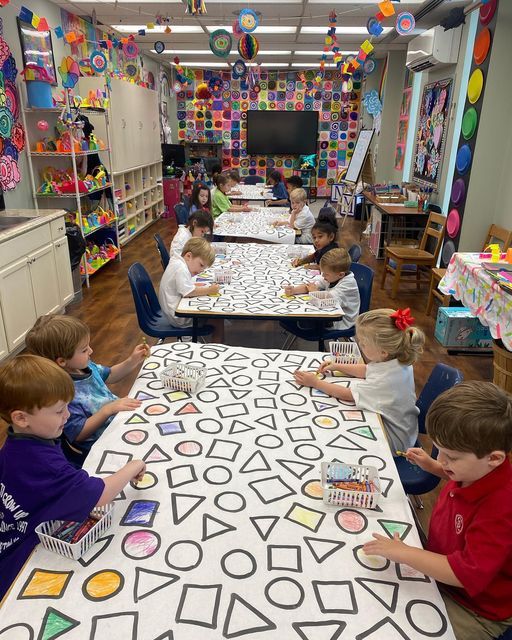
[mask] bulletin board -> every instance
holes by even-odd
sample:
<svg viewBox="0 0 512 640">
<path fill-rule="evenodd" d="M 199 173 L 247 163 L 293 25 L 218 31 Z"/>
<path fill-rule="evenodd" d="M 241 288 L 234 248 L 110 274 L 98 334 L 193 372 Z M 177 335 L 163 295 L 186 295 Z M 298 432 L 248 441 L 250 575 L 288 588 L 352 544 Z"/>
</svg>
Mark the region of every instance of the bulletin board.
<svg viewBox="0 0 512 640">
<path fill-rule="evenodd" d="M 424 187 L 437 189 L 443 160 L 446 136 L 447 132 L 452 88 L 452 78 L 428 84 L 424 88 L 421 103 L 413 175 L 414 181 Z"/>
</svg>

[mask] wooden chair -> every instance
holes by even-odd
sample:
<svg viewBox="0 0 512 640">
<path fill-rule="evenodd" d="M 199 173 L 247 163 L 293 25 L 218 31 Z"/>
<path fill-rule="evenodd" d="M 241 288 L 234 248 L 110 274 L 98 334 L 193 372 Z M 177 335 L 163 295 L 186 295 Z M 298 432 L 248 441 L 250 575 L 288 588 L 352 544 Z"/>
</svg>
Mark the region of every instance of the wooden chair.
<svg viewBox="0 0 512 640">
<path fill-rule="evenodd" d="M 512 232 L 505 229 L 494 224 L 491 224 L 488 231 L 484 244 L 482 248 L 482 251 L 492 243 L 499 241 L 496 243 L 500 244 L 502 252 L 506 252 L 512 243 Z"/>
<path fill-rule="evenodd" d="M 436 265 L 441 248 L 446 224 L 446 217 L 431 211 L 418 249 L 396 246 L 388 246 L 385 250 L 384 267 L 380 288 L 384 288 L 386 277 L 389 272 L 393 275 L 391 298 L 396 298 L 402 276 L 416 276 L 416 287 L 419 291 L 423 274 L 428 275 L 424 280 L 430 281 L 430 270 Z M 433 245 L 427 251 L 427 244 L 430 241 Z"/>
</svg>

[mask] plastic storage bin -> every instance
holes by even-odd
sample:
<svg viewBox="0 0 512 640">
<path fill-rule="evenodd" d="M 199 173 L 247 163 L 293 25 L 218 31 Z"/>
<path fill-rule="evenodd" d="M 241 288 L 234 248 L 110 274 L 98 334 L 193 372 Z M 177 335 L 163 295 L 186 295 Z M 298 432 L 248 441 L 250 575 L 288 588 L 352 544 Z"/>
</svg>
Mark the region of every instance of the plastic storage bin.
<svg viewBox="0 0 512 640">
<path fill-rule="evenodd" d="M 332 462 L 321 462 L 321 479 L 323 494 L 323 503 L 330 505 L 367 508 L 372 509 L 377 506 L 381 493 L 380 483 L 377 469 L 371 466 L 353 465 L 344 463 Z M 364 482 L 373 483 L 374 491 L 363 491 L 332 488 L 327 481 L 336 479 L 351 482 Z"/>
<path fill-rule="evenodd" d="M 492 339 L 489 328 L 481 324 L 478 318 L 473 315 L 468 307 L 439 307 L 434 335 L 435 337 L 443 346 L 451 348 L 492 348 Z"/>
<path fill-rule="evenodd" d="M 190 365 L 179 362 L 174 362 L 162 372 L 161 377 L 162 382 L 165 387 L 174 390 L 178 390 L 193 393 L 197 392 L 205 383 L 207 372 L 207 368 L 199 365 Z"/>
<path fill-rule="evenodd" d="M 331 308 L 336 306 L 336 302 L 330 292 L 326 291 L 316 291 L 309 293 L 311 305 L 312 304 L 317 307 L 322 309 L 327 308 Z"/>
<path fill-rule="evenodd" d="M 232 278 L 234 274 L 232 269 L 226 268 L 219 268 L 214 270 L 214 279 L 216 283 L 221 284 L 227 284 L 231 283 Z"/>
<path fill-rule="evenodd" d="M 358 345 L 354 342 L 346 341 L 348 342 L 331 342 L 329 347 L 332 360 L 332 362 L 339 364 L 356 364 L 362 361 L 362 357 Z"/>
</svg>

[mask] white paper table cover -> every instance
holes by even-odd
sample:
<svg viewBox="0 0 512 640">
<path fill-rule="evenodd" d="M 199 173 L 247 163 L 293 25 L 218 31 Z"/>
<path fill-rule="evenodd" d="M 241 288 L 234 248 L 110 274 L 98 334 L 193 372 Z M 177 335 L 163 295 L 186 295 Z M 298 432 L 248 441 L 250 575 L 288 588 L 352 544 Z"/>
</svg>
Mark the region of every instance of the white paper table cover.
<svg viewBox="0 0 512 640">
<path fill-rule="evenodd" d="M 482 261 L 490 261 L 490 254 L 485 258 L 481 258 L 479 253 L 461 253 L 453 254 L 444 277 L 439 284 L 439 288 L 443 293 L 451 295 L 468 307 L 474 315 L 478 317 L 482 324 L 489 327 L 492 337 L 496 339 L 501 339 L 507 350 L 512 350 L 512 296 L 501 288 L 481 266 Z"/>
<path fill-rule="evenodd" d="M 265 183 L 261 183 L 254 185 L 237 184 L 232 190 L 239 193 L 229 193 L 228 195 L 231 199 L 240 200 L 263 200 L 272 199 L 272 192 L 270 188 L 265 185 Z"/>
<path fill-rule="evenodd" d="M 294 244 L 296 235 L 294 230 L 285 226 L 273 227 L 272 223 L 277 220 L 286 220 L 289 216 L 289 209 L 284 207 L 259 207 L 255 211 L 238 213 L 225 212 L 215 219 L 214 234 L 218 236 L 227 236 L 256 239 L 269 243 L 286 244 Z"/>
<path fill-rule="evenodd" d="M 210 344 L 179 343 L 154 347 L 131 392 L 144 403 L 135 413 L 119 413 L 87 458 L 86 470 L 100 476 L 112 473 L 131 458 L 145 458 L 148 472 L 140 486 L 127 486 L 116 503 L 113 526 L 80 563 L 38 548 L 26 565 L 0 611 L 1 640 L 38 640 L 62 637 L 68 640 L 214 640 L 243 637 L 266 640 L 387 639 L 454 638 L 435 582 L 412 569 L 360 553 L 361 546 L 372 534 L 398 531 L 409 544 L 419 545 L 418 535 L 378 417 L 293 383 L 292 372 L 296 367 L 316 368 L 324 354 L 258 350 Z M 326 506 L 318 496 L 319 462 L 333 459 L 378 466 L 384 493 L 377 511 Z M 197 395 L 163 390 L 158 376 L 170 360 L 208 364 L 207 386 Z"/>
</svg>

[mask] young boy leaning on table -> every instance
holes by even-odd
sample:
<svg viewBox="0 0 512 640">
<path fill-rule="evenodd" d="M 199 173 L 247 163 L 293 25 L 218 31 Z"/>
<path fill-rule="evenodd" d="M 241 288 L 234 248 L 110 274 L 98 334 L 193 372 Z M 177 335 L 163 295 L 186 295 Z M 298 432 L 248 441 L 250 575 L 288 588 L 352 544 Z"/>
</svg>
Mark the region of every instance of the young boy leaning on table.
<svg viewBox="0 0 512 640">
<path fill-rule="evenodd" d="M 61 449 L 60 438 L 69 415 L 68 406 L 74 395 L 74 387 L 71 378 L 64 370 L 51 360 L 34 355 L 20 355 L 0 366 L 0 415 L 9 425 L 7 439 L 0 453 L 0 601 L 8 590 L 39 540 L 35 530 L 41 523 L 53 520 L 85 521 L 95 507 L 103 506 L 111 502 L 130 481 L 140 480 L 145 472 L 145 463 L 141 460 L 132 460 L 114 474 L 102 478 L 89 476 L 85 471 L 74 468 L 66 459 Z"/>
<path fill-rule="evenodd" d="M 512 449 L 512 397 L 492 383 L 472 381 L 459 384 L 440 395 L 432 404 L 426 417 L 427 432 L 440 452 L 436 461 L 420 448 L 409 448 L 406 453 L 408 460 L 425 470 L 447 480 L 432 512 L 426 550 L 410 546 L 400 540 L 396 533 L 393 540 L 374 532 L 374 539 L 364 545 L 365 554 L 382 556 L 394 562 L 408 565 L 438 581 L 457 640 L 486 640 L 498 638 L 512 627 L 512 468 L 509 456 Z"/>
<path fill-rule="evenodd" d="M 291 209 L 291 213 L 288 220 L 278 221 L 273 222 L 273 226 L 287 226 L 301 232 L 300 236 L 296 236 L 295 242 L 301 244 L 311 244 L 313 241 L 311 231 L 315 223 L 315 219 L 307 203 L 307 195 L 305 189 L 295 189 L 290 193 Z"/>
</svg>

